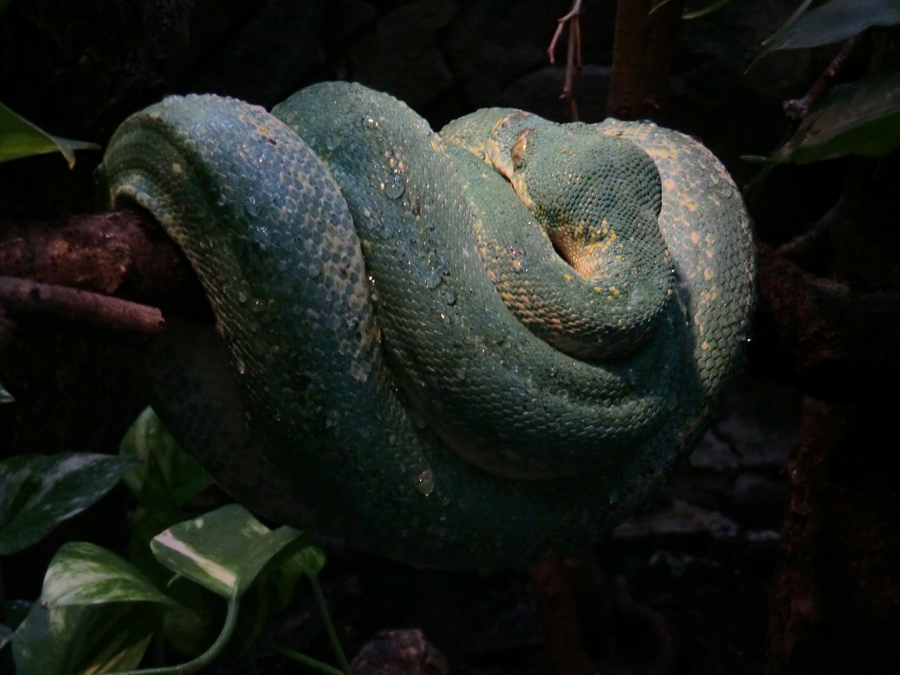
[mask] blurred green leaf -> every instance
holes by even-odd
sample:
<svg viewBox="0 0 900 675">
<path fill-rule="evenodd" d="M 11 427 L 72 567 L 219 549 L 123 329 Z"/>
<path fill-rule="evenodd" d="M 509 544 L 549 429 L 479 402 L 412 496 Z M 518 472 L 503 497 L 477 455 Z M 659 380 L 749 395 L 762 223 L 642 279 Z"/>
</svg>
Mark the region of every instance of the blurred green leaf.
<svg viewBox="0 0 900 675">
<path fill-rule="evenodd" d="M 149 455 L 153 455 L 178 504 L 182 505 L 213 483 L 212 479 L 193 458 L 183 451 L 152 409 L 148 407 L 138 417 L 126 433 L 120 445 L 120 455 L 138 460 L 142 463 L 124 477 L 125 482 L 135 495 L 141 495 L 145 469 Z"/>
<path fill-rule="evenodd" d="M 12 639 L 14 632 L 10 627 L 0 623 L 0 650 Z"/>
<path fill-rule="evenodd" d="M 137 667 L 146 649 L 159 616 L 158 605 L 142 602 L 67 606 L 48 609 L 35 602 L 27 617 L 16 630 L 12 640 L 13 657 L 18 675 L 78 675 L 131 669 Z"/>
<path fill-rule="evenodd" d="M 701 18 L 720 10 L 721 9 L 732 2 L 732 0 L 717 0 L 700 9 L 687 11 L 682 15 L 682 19 L 687 20 L 692 20 Z"/>
<path fill-rule="evenodd" d="M 793 28 L 796 23 L 812 3 L 812 0 L 803 0 L 801 4 L 781 27 L 771 36 L 762 42 L 762 47 L 767 48 L 777 43 L 780 43 L 784 36 Z M 754 63 L 764 56 L 772 51 L 772 49 L 768 49 L 754 59 Z"/>
<path fill-rule="evenodd" d="M 59 151 L 65 158 L 71 169 L 75 163 L 74 151 L 88 149 L 100 149 L 99 145 L 92 143 L 67 139 L 50 135 L 35 125 L 20 116 L 0 102 L 0 162 L 8 161 L 29 156 Z"/>
<path fill-rule="evenodd" d="M 96 545 L 85 542 L 72 542 L 62 546 L 51 561 L 45 576 L 40 601 L 44 606 L 51 608 L 60 606 L 98 604 L 113 602 L 145 602 L 168 603 L 173 602 L 157 590 L 153 583 L 133 565 L 114 553 Z"/>
<path fill-rule="evenodd" d="M 128 550 L 129 558 L 138 568 L 156 580 L 158 586 L 165 586 L 171 576 L 170 572 L 160 564 L 150 549 L 150 542 L 156 535 L 182 520 L 181 511 L 166 479 L 159 467 L 156 454 L 150 453 L 142 467 L 141 488 L 131 530 Z M 133 470 L 123 479 L 127 481 Z"/>
<path fill-rule="evenodd" d="M 300 550 L 297 555 L 297 562 L 302 566 L 304 573 L 310 576 L 317 576 L 319 572 L 323 569 L 327 561 L 325 553 L 319 548 L 313 545 L 309 545 Z"/>
<path fill-rule="evenodd" d="M 30 600 L 19 599 L 8 601 L 5 605 L 5 614 L 7 623 L 14 631 L 18 626 L 27 616 L 33 604 Z"/>
<path fill-rule="evenodd" d="M 17 455 L 0 462 L 0 555 L 7 555 L 20 551 L 37 542 L 63 521 L 88 508 L 109 491 L 134 464 L 133 460 L 97 454 L 60 453 L 55 455 Z"/>
<path fill-rule="evenodd" d="M 305 575 L 310 573 L 311 559 L 308 549 L 313 548 L 320 553 L 319 549 L 308 544 L 305 537 L 296 540 L 281 550 L 264 568 L 243 598 L 237 632 L 239 643 L 245 650 L 253 643 L 266 624 L 272 619 L 287 608 L 293 597 L 298 581 Z"/>
<path fill-rule="evenodd" d="M 241 597 L 269 560 L 290 543 L 303 535 L 300 531 L 285 526 L 273 531 L 268 529 L 241 506 L 235 504 L 223 507 L 195 519 L 177 524 L 155 537 L 151 543 L 151 548 L 158 559 L 169 569 L 192 580 L 226 599 Z"/>
<path fill-rule="evenodd" d="M 141 490 L 133 522 L 129 544 L 129 558 L 165 595 L 178 600 L 177 605 L 167 608 L 163 618 L 163 635 L 167 643 L 181 654 L 192 657 L 202 653 L 214 638 L 222 621 L 221 600 L 211 592 L 184 578 L 178 578 L 170 583 L 172 573 L 158 561 L 150 549 L 150 541 L 159 533 L 182 520 L 178 505 L 168 483 L 159 468 L 156 453 L 150 452 L 144 467 Z"/>
<path fill-rule="evenodd" d="M 15 400 L 11 393 L 0 383 L 0 404 L 11 403 L 15 401 Z"/>
<path fill-rule="evenodd" d="M 900 70 L 892 70 L 873 73 L 856 83 L 836 86 L 817 103 L 803 120 L 794 135 L 772 157 L 760 160 L 773 163 L 792 163 L 801 164 L 853 154 L 868 157 L 884 156 L 900 146 Z"/>
<path fill-rule="evenodd" d="M 810 3 L 805 1 L 802 6 L 778 32 L 763 43 L 766 48 L 764 55 L 777 50 L 809 48 L 843 41 L 870 27 L 900 24 L 900 0 L 831 0 L 812 9 L 807 9 Z"/>
</svg>

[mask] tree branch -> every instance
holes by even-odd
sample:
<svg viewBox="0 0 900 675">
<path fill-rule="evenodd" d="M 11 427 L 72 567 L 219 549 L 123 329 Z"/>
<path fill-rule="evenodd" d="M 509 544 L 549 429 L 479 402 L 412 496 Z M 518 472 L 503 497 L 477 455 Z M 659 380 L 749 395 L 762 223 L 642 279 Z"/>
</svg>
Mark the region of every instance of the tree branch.
<svg viewBox="0 0 900 675">
<path fill-rule="evenodd" d="M 572 10 L 558 20 L 558 25 L 547 51 L 551 65 L 555 64 L 555 52 L 557 43 L 565 26 L 569 26 L 567 53 L 567 62 L 564 86 L 559 99 L 566 100 L 570 121 L 578 121 L 579 117 L 575 95 L 576 82 L 582 68 L 581 36 L 580 25 L 580 13 L 582 0 L 574 0 Z"/>
<path fill-rule="evenodd" d="M 112 213 L 74 216 L 65 222 L 43 223 L 10 221 L 0 222 L 0 274 L 52 285 L 76 288 L 158 307 L 165 311 L 189 317 L 211 320 L 211 314 L 200 284 L 183 255 L 149 215 L 141 211 L 126 210 Z"/>
<path fill-rule="evenodd" d="M 157 308 L 139 304 L 100 294 L 61 286 L 51 285 L 13 277 L 0 276 L 0 304 L 11 316 L 24 315 L 71 322 L 88 330 L 106 332 L 126 341 L 146 339 L 158 334 L 164 323 L 162 313 Z"/>
<path fill-rule="evenodd" d="M 900 371 L 900 357 L 895 346 L 900 342 L 900 292 L 856 292 L 843 283 L 817 277 L 801 268 L 779 252 L 759 242 L 758 294 L 759 300 L 751 358 L 774 378 L 786 382 L 805 393 L 824 400 L 837 401 L 884 396 L 882 385 Z"/>
<path fill-rule="evenodd" d="M 651 14 L 651 9 L 660 3 L 655 0 L 619 0 L 616 20 L 610 92 L 607 104 L 607 114 L 618 119 L 629 120 L 649 119 L 658 121 L 667 101 L 672 60 L 676 49 L 684 0 L 670 0 Z"/>
<path fill-rule="evenodd" d="M 806 95 L 799 99 L 791 99 L 784 102 L 783 107 L 785 114 L 792 119 L 801 120 L 806 117 L 810 109 L 829 89 L 837 76 L 845 66 L 852 56 L 858 53 L 860 46 L 865 38 L 866 33 L 862 32 L 855 35 L 847 42 L 838 54 L 812 85 Z"/>
<path fill-rule="evenodd" d="M 0 273 L 19 280 L 6 280 L 0 300 L 19 319 L 40 317 L 43 321 L 56 313 L 68 323 L 79 322 L 95 331 L 102 327 L 117 339 L 143 340 L 154 332 L 159 314 L 146 313 L 158 307 L 163 313 L 211 321 L 212 315 L 198 280 L 177 248 L 147 215 L 133 210 L 113 213 L 74 217 L 64 224 L 4 223 L 0 226 Z M 792 261 L 796 246 L 790 245 L 777 252 L 760 243 L 758 285 L 760 299 L 751 354 L 753 362 L 802 391 L 831 401 L 878 390 L 872 383 L 883 382 L 886 374 L 900 371 L 900 358 L 894 346 L 900 341 L 900 292 L 856 293 L 845 284 L 817 277 Z M 57 286 L 76 288 L 152 307 L 111 304 L 88 295 L 69 295 Z"/>
</svg>

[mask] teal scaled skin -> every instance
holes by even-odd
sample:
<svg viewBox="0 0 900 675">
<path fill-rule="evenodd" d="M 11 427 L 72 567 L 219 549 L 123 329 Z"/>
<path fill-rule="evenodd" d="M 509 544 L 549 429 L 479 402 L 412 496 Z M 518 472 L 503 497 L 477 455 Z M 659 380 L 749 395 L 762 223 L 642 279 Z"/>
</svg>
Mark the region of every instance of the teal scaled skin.
<svg viewBox="0 0 900 675">
<path fill-rule="evenodd" d="M 442 139 L 481 156 L 511 183 L 520 201 L 530 209 L 542 228 L 510 226 L 506 218 L 484 217 L 477 227 L 488 272 L 511 311 L 534 333 L 558 349 L 581 359 L 610 359 L 634 352 L 662 319 L 674 283 L 672 263 L 657 221 L 662 203 L 659 173 L 648 155 L 628 140 L 598 134 L 595 127 L 583 123 L 555 124 L 528 113 L 487 108 L 457 120 L 441 130 Z M 509 232 L 517 230 L 532 240 L 513 251 L 518 258 L 521 250 L 533 252 L 528 261 L 508 259 Z M 486 196 L 474 199 L 473 207 L 494 201 Z M 554 254 L 538 236 L 548 240 L 559 255 Z"/>
<path fill-rule="evenodd" d="M 172 97 L 127 119 L 110 142 L 103 165 L 113 206 L 138 205 L 148 210 L 186 254 L 209 296 L 219 333 L 175 325 L 156 351 L 153 372 L 154 405 L 166 424 L 224 488 L 248 506 L 280 522 L 340 535 L 383 555 L 415 564 L 455 569 L 493 569 L 593 542 L 660 483 L 703 432 L 746 339 L 752 296 L 753 259 L 746 212 L 728 175 L 704 148 L 685 136 L 650 126 L 609 122 L 579 129 L 566 163 L 520 177 L 502 166 L 508 157 L 521 168 L 522 151 L 494 128 L 510 112 L 484 111 L 486 121 L 467 119 L 440 136 L 403 103 L 355 84 L 328 83 L 304 89 L 268 113 L 242 102 L 211 96 Z M 565 177 L 592 152 L 607 153 L 603 139 L 611 139 L 612 158 L 592 181 L 614 192 L 634 183 L 624 209 L 604 201 L 614 229 L 634 226 L 652 214 L 644 261 L 654 280 L 614 279 L 607 268 L 577 272 L 558 257 L 550 234 L 562 217 L 525 206 L 529 196 L 565 200 Z M 631 336 L 611 359 L 578 356 L 580 337 L 565 351 L 550 344 L 508 309 L 512 275 L 523 268 L 530 285 L 538 269 L 554 270 L 547 298 L 583 285 L 582 306 L 602 309 L 596 281 L 628 284 L 654 298 L 636 333 L 626 312 L 616 319 Z M 543 312 L 535 325 L 561 316 L 534 298 L 529 305 Z M 595 230 L 586 244 L 604 244 Z M 495 160 L 483 149 L 496 142 Z M 491 255 L 497 246 L 510 256 Z"/>
</svg>

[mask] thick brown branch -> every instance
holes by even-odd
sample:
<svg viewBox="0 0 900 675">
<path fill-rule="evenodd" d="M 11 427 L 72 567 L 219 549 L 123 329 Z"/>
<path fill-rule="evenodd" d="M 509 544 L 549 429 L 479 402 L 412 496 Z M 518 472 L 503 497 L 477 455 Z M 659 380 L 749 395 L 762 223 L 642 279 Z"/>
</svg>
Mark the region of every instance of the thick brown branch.
<svg viewBox="0 0 900 675">
<path fill-rule="evenodd" d="M 125 210 L 120 212 L 75 216 L 64 223 L 0 222 L 0 275 L 25 278 L 42 283 L 82 289 L 135 301 L 187 316 L 209 319 L 210 313 L 201 288 L 185 258 L 149 215 L 138 211 Z"/>
<path fill-rule="evenodd" d="M 674 641 L 664 618 L 656 612 L 634 601 L 621 583 L 607 581 L 592 552 L 584 550 L 565 557 L 555 557 L 541 561 L 530 569 L 537 613 L 547 639 L 547 650 L 552 672 L 565 674 L 590 673 L 594 675 L 610 672 L 603 664 L 607 660 L 621 658 L 621 643 L 625 634 L 632 632 L 654 643 L 656 648 L 652 662 L 643 672 L 660 675 L 672 672 L 676 657 Z"/>
<path fill-rule="evenodd" d="M 674 55 L 680 26 L 684 0 L 671 0 L 650 15 L 651 8 L 658 4 L 658 0 L 618 0 L 610 91 L 607 107 L 607 115 L 624 120 L 650 119 L 658 121 L 667 100 L 672 59 Z"/>
<path fill-rule="evenodd" d="M 886 374 L 900 372 L 900 360 L 893 346 L 900 342 L 900 293 L 855 293 L 845 285 L 813 276 L 786 256 L 760 246 L 759 284 L 760 310 L 757 317 L 753 354 L 754 361 L 800 390 L 830 400 L 877 391 L 872 383 L 883 382 Z M 199 282 L 175 246 L 146 215 L 134 211 L 76 217 L 64 225 L 5 223 L 0 227 L 0 273 L 47 284 L 74 287 L 162 308 L 163 312 L 201 319 L 212 319 Z M 132 319 L 114 318 L 99 305 L 94 305 L 110 323 L 109 330 L 120 334 Z M 39 294 L 42 314 L 46 316 L 52 301 Z M 139 320 L 134 329 L 135 338 L 148 334 Z M 66 314 L 71 318 L 86 315 L 88 305 L 80 306 L 82 314 Z M 60 304 L 60 312 L 71 311 Z"/>
<path fill-rule="evenodd" d="M 900 358 L 895 347 L 900 341 L 900 292 L 856 292 L 844 284 L 816 277 L 760 243 L 758 284 L 760 308 L 756 318 L 753 356 L 755 362 L 803 392 L 826 400 L 837 401 L 884 395 L 883 384 L 900 373 Z"/>
<path fill-rule="evenodd" d="M 577 615 L 577 602 L 566 574 L 563 558 L 555 557 L 538 562 L 531 569 L 531 578 L 537 613 L 543 627 L 547 642 L 547 649 L 551 672 L 555 675 L 594 675 L 595 668 L 590 659 L 585 648 Z"/>
</svg>

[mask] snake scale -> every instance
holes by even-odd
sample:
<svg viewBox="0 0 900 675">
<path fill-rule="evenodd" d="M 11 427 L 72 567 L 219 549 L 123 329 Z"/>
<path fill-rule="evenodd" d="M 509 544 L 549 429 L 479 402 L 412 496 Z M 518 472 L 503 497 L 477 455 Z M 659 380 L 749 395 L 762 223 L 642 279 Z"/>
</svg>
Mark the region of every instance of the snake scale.
<svg viewBox="0 0 900 675">
<path fill-rule="evenodd" d="M 746 342 L 753 299 L 754 258 L 746 211 L 731 178 L 709 151 L 688 136 L 646 123 L 554 124 L 518 110 L 492 107 L 454 121 L 438 134 L 406 104 L 357 84 L 326 83 L 303 89 L 269 112 L 245 102 L 209 95 L 168 98 L 128 118 L 113 136 L 102 166 L 112 207 L 139 206 L 149 211 L 186 255 L 203 284 L 216 318 L 216 331 L 175 321 L 153 356 L 152 403 L 167 426 L 223 487 L 244 504 L 280 522 L 341 535 L 377 553 L 419 565 L 456 569 L 494 569 L 595 541 L 664 479 L 704 432 Z"/>
</svg>

